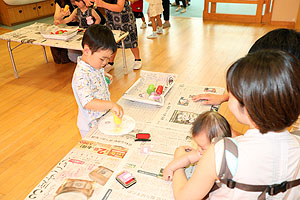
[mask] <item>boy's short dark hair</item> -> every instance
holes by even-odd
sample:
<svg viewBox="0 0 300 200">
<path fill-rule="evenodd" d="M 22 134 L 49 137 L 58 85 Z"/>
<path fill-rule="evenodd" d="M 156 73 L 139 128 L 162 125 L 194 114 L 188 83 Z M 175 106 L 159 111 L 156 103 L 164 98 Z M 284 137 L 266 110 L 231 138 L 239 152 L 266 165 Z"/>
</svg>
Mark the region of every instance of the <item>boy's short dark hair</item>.
<svg viewBox="0 0 300 200">
<path fill-rule="evenodd" d="M 231 129 L 229 124 L 227 120 L 220 114 L 214 111 L 208 111 L 200 114 L 197 118 L 193 123 L 191 131 L 193 137 L 197 136 L 201 131 L 207 131 L 207 134 L 210 141 L 214 138 L 219 137 L 231 137 Z"/>
<path fill-rule="evenodd" d="M 279 131 L 293 124 L 300 114 L 300 61 L 293 56 L 285 52 L 278 50 L 261 50 L 250 54 L 238 60 L 228 69 L 226 77 L 227 89 L 239 102 L 241 106 L 245 106 L 251 119 L 257 126 L 261 133 L 265 133 L 269 131 Z"/>
<path fill-rule="evenodd" d="M 266 34 L 257 40 L 250 49 L 249 52 L 250 53 L 263 49 L 276 49 L 284 51 L 294 55 L 299 61 L 300 59 L 300 33 L 292 29 L 281 28 L 270 31 Z"/>
<path fill-rule="evenodd" d="M 93 53 L 99 50 L 112 50 L 113 54 L 115 51 L 116 53 L 117 47 L 112 31 L 107 27 L 99 24 L 93 24 L 87 28 L 84 34 L 82 41 L 82 46 L 84 49 L 84 45 L 87 45 Z"/>
</svg>

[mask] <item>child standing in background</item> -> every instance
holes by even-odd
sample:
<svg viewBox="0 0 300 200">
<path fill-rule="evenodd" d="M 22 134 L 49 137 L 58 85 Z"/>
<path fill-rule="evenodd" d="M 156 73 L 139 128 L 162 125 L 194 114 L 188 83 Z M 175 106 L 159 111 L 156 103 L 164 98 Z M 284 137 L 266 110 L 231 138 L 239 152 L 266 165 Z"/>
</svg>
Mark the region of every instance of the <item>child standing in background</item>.
<svg viewBox="0 0 300 200">
<path fill-rule="evenodd" d="M 107 64 L 110 58 L 117 49 L 116 43 L 112 31 L 106 26 L 96 24 L 89 27 L 85 32 L 82 41 L 83 53 L 81 58 L 79 56 L 76 68 L 73 75 L 72 83 L 72 87 L 76 101 L 79 107 L 77 123 L 82 138 L 87 134 L 90 129 L 97 125 L 98 120 L 110 109 L 119 117 L 122 118 L 123 114 L 123 110 L 121 106 L 110 100 L 110 93 L 108 88 L 108 84 L 105 79 L 105 76 L 112 80 L 112 76 L 105 72 L 104 68 Z"/>
<path fill-rule="evenodd" d="M 84 1 L 82 0 L 75 0 L 75 5 L 78 7 L 74 9 L 70 16 L 67 17 L 63 19 L 59 20 L 59 23 L 66 24 L 70 22 L 78 21 L 80 29 L 81 28 L 86 28 L 91 25 L 94 24 L 100 24 L 101 20 L 100 16 L 97 13 L 94 9 L 87 7 Z M 76 50 L 68 49 L 68 57 L 72 62 L 76 63 L 77 61 L 78 56 L 82 56 L 82 52 L 78 50 Z"/>
<path fill-rule="evenodd" d="M 79 23 L 79 27 L 82 28 L 89 28 L 87 27 L 93 24 L 100 24 L 101 20 L 100 16 L 97 13 L 94 9 L 87 7 L 84 1 L 82 0 L 75 0 L 75 4 L 77 7 L 72 13 L 70 16 L 61 20 L 61 23 L 66 24 L 77 19 Z M 95 18 L 95 22 L 94 20 Z"/>
<path fill-rule="evenodd" d="M 131 4 L 131 7 L 134 15 L 136 19 L 141 18 L 143 23 L 142 24 L 140 27 L 141 29 L 145 29 L 147 26 L 143 12 L 143 0 L 130 0 Z"/>
<path fill-rule="evenodd" d="M 158 34 L 162 34 L 163 32 L 162 21 L 160 17 L 163 11 L 162 0 L 146 0 L 149 2 L 148 13 L 149 16 L 152 24 L 153 33 L 150 35 L 146 37 L 149 39 L 154 39 L 158 37 L 157 33 Z M 157 20 L 157 25 L 156 23 Z M 157 26 L 158 23 L 158 28 Z"/>
<path fill-rule="evenodd" d="M 163 176 L 165 180 L 172 180 L 173 174 L 177 169 L 185 167 L 198 162 L 204 152 L 207 150 L 214 138 L 227 137 L 231 137 L 231 133 L 230 126 L 226 119 L 218 113 L 214 111 L 208 111 L 199 115 L 198 118 L 194 122 L 191 130 L 192 136 L 198 147 L 198 149 L 196 150 L 188 146 L 182 146 L 177 148 L 183 148 L 186 153 L 170 162 L 165 168 L 163 172 Z"/>
</svg>

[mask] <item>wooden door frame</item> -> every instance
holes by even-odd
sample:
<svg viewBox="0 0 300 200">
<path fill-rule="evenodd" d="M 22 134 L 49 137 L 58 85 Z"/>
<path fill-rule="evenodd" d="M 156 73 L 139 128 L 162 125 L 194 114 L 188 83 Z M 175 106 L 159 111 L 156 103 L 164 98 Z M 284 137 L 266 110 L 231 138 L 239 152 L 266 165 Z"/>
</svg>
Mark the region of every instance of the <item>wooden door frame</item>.
<svg viewBox="0 0 300 200">
<path fill-rule="evenodd" d="M 300 31 L 300 2 L 299 5 L 298 12 L 295 25 L 295 29 L 299 31 Z"/>
<path fill-rule="evenodd" d="M 203 20 L 227 21 L 234 22 L 258 23 L 271 23 L 272 14 L 274 2 L 276 0 L 222 0 L 204 0 Z M 226 14 L 216 13 L 216 9 L 217 3 L 231 3 L 252 4 L 256 4 L 257 6 L 256 15 L 248 15 L 230 14 Z M 264 3 L 266 5 L 265 8 L 265 12 L 263 16 L 262 12 Z M 210 5 L 210 9 L 209 11 L 209 7 Z"/>
</svg>

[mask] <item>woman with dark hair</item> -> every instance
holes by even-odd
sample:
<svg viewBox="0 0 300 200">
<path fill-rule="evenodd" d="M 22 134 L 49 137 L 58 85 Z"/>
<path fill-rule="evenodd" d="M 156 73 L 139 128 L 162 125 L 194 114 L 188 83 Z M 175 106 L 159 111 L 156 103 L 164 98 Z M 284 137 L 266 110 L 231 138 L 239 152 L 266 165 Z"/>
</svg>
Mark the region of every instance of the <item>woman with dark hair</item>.
<svg viewBox="0 0 300 200">
<path fill-rule="evenodd" d="M 300 62 L 293 56 L 285 52 L 277 50 L 260 50 L 237 60 L 227 71 L 226 80 L 229 97 L 228 105 L 230 110 L 238 121 L 250 127 L 243 136 L 228 139 L 236 146 L 238 154 L 231 154 L 230 149 L 226 148 L 224 139 L 211 145 L 200 159 L 191 178 L 188 181 L 183 168 L 177 169 L 173 176 L 173 190 L 175 199 L 202 199 L 209 193 L 209 199 L 219 200 L 230 199 L 285 199 L 290 200 L 299 199 L 300 195 L 300 175 L 298 165 L 300 161 L 300 139 L 288 132 L 287 128 L 296 121 L 300 113 Z M 233 178 L 225 179 L 220 173 L 226 165 Z M 187 152 L 179 148 L 175 150 L 174 160 Z M 222 181 L 219 189 L 210 192 L 213 185 L 218 180 Z"/>
<path fill-rule="evenodd" d="M 250 53 L 263 49 L 276 49 L 284 51 L 289 53 L 293 55 L 299 60 L 300 60 L 300 33 L 292 29 L 280 28 L 281 29 L 276 29 L 269 32 L 257 40 L 250 49 L 249 52 Z M 229 98 L 227 93 L 223 94 L 225 95 L 207 94 L 203 94 L 195 95 L 193 98 L 194 101 L 201 101 L 202 104 L 206 104 L 217 105 L 222 103 L 228 101 L 228 97 Z"/>
</svg>

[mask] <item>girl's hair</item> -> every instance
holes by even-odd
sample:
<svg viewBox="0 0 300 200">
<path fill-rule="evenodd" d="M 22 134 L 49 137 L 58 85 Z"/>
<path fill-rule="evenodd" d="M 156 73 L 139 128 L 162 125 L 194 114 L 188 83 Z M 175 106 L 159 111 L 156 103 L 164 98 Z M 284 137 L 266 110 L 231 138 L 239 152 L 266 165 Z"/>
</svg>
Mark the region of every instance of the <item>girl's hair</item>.
<svg viewBox="0 0 300 200">
<path fill-rule="evenodd" d="M 89 26 L 85 32 L 82 41 L 82 46 L 84 49 L 84 45 L 88 45 L 88 46 L 92 52 L 93 53 L 99 50 L 111 50 L 116 53 L 117 47 L 112 31 L 107 27 L 99 24 L 94 24 L 90 26 Z"/>
<path fill-rule="evenodd" d="M 210 141 L 212 141 L 213 138 L 218 137 L 231 137 L 231 131 L 230 126 L 226 119 L 220 114 L 214 111 L 206 111 L 208 112 L 201 113 L 193 123 L 192 130 L 191 129 L 192 135 L 193 137 L 197 136 L 201 131 L 207 131 L 207 134 Z"/>
<path fill-rule="evenodd" d="M 300 62 L 293 56 L 280 50 L 261 50 L 250 54 L 238 60 L 228 69 L 226 78 L 227 85 L 227 89 L 238 101 L 241 107 L 245 106 L 252 121 L 254 122 L 261 133 L 265 133 L 269 131 L 280 131 L 294 123 L 299 116 L 300 110 Z"/>
</svg>

